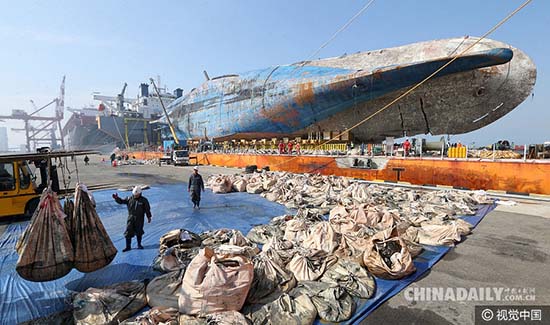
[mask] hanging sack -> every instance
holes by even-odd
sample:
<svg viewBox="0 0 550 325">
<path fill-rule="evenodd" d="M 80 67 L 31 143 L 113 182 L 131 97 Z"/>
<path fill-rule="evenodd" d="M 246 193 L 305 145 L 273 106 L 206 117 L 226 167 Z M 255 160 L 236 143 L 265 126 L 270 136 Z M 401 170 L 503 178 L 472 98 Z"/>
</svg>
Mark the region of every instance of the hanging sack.
<svg viewBox="0 0 550 325">
<path fill-rule="evenodd" d="M 29 225 L 17 244 L 16 248 L 19 254 L 19 258 L 16 265 L 16 270 L 19 275 L 26 280 L 38 282 L 54 280 L 62 277 L 69 273 L 73 266 L 74 260 L 74 256 L 73 247 L 64 221 L 65 216 L 56 193 L 51 190 L 51 188 L 47 188 L 41 196 L 39 205 Z"/>
<path fill-rule="evenodd" d="M 73 236 L 74 250 L 74 267 L 81 272 L 91 272 L 102 268 L 109 264 L 113 260 L 117 253 L 117 251 L 105 229 L 95 209 L 95 204 L 90 194 L 84 185 L 78 185 L 76 190 L 75 199 L 75 204 L 73 220 L 74 228 L 71 232 Z"/>
</svg>

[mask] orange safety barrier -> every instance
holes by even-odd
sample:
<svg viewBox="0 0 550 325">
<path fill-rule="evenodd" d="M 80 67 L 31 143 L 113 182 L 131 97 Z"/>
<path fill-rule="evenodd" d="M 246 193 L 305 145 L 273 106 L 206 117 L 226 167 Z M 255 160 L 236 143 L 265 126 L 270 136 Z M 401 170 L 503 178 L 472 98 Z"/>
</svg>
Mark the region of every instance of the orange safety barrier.
<svg viewBox="0 0 550 325">
<path fill-rule="evenodd" d="M 135 157 L 135 159 L 145 160 L 154 159 L 158 159 L 162 157 L 163 155 L 163 153 L 161 152 L 157 152 L 153 151 L 149 152 L 145 151 L 134 151 L 136 152 L 131 152 L 127 154 L 132 158 Z"/>
<path fill-rule="evenodd" d="M 296 157 L 273 155 L 199 153 L 197 153 L 197 160 L 199 164 L 244 168 L 248 165 L 257 165 L 259 169 L 267 165 L 272 170 L 281 170 L 298 173 L 319 173 L 327 175 L 336 175 L 371 180 L 403 181 L 419 185 L 431 184 L 436 185 L 444 185 L 471 189 L 498 190 L 520 193 L 550 194 L 550 161 L 499 161 L 467 160 L 444 160 L 428 158 L 391 158 L 383 169 L 375 170 L 339 167 L 336 162 L 337 157 L 321 156 L 300 156 Z"/>
</svg>

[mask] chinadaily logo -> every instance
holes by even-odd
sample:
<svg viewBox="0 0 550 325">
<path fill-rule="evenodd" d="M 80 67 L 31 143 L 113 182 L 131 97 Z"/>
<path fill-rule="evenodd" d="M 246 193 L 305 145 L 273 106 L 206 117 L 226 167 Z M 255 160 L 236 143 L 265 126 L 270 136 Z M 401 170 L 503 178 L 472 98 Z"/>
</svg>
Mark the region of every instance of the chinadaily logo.
<svg viewBox="0 0 550 325">
<path fill-rule="evenodd" d="M 468 288 L 462 287 L 410 287 L 404 290 L 405 299 L 409 301 L 484 301 L 488 302 L 495 301 L 505 301 L 509 302 L 522 301 L 535 301 L 535 288 L 518 288 L 496 287 L 472 287 Z"/>
</svg>

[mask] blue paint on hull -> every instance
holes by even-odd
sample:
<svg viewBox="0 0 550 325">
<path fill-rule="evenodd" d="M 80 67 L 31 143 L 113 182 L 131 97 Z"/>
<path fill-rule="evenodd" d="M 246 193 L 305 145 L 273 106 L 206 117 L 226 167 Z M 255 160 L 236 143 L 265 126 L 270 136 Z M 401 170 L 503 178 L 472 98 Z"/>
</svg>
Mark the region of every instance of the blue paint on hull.
<svg viewBox="0 0 550 325">
<path fill-rule="evenodd" d="M 290 65 L 252 71 L 239 75 L 233 75 L 212 79 L 170 105 L 171 114 L 179 138 L 219 137 L 243 133 L 272 133 L 289 134 L 297 132 L 357 105 L 373 100 L 394 91 L 414 85 L 427 77 L 452 59 L 451 56 L 439 59 L 413 63 L 406 65 L 382 67 L 371 71 L 353 70 L 329 67 Z M 505 48 L 499 48 L 460 57 L 433 78 L 506 63 L 512 59 L 513 51 Z"/>
</svg>

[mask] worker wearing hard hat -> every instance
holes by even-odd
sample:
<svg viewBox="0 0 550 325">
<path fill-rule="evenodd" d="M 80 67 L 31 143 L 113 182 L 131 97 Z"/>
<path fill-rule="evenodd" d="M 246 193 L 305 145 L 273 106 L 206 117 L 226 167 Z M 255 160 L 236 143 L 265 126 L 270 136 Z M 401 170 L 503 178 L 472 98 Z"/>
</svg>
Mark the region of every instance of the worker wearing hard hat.
<svg viewBox="0 0 550 325">
<path fill-rule="evenodd" d="M 196 208 L 200 209 L 201 191 L 205 192 L 204 191 L 204 183 L 201 175 L 199 174 L 197 165 L 193 169 L 193 174 L 190 176 L 188 184 L 188 190 L 191 194 L 191 199 L 194 205 L 193 207 Z"/>
<path fill-rule="evenodd" d="M 150 205 L 148 201 L 141 193 L 142 191 L 140 186 L 135 186 L 132 191 L 132 195 L 124 199 L 120 198 L 117 193 L 112 195 L 115 200 L 118 204 L 126 204 L 128 209 L 127 227 L 124 235 L 126 239 L 126 246 L 123 252 L 131 250 L 131 240 L 135 235 L 137 239 L 137 249 L 144 249 L 141 243 L 144 232 L 143 230 L 144 222 L 144 216 L 147 215 L 148 223 L 151 223 L 152 215 L 150 209 Z"/>
</svg>

